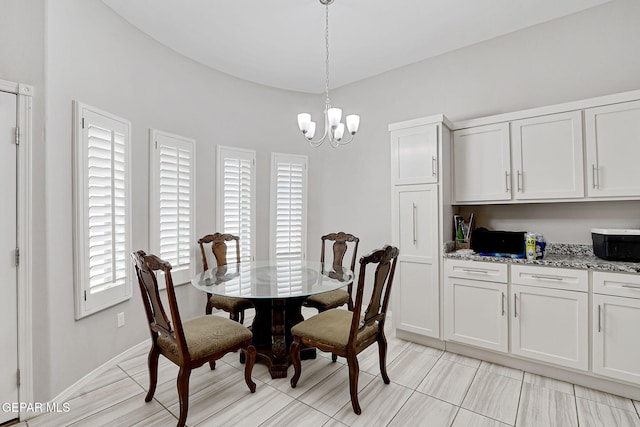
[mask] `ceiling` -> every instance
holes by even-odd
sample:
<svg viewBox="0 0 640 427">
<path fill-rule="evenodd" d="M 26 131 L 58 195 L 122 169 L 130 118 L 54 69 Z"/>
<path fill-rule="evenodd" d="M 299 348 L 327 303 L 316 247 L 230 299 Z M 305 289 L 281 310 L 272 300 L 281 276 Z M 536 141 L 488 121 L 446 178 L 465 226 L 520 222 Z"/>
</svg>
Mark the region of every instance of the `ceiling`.
<svg viewBox="0 0 640 427">
<path fill-rule="evenodd" d="M 324 40 L 325 8 L 318 0 L 132 0 L 102 0 L 105 4 L 133 25 L 159 42 L 184 55 L 209 67 L 243 79 L 278 88 L 311 93 L 322 93 L 325 87 L 325 44 Z M 602 4 L 612 0 L 335 0 L 329 9 L 330 88 L 338 87 L 428 58 Z"/>
</svg>

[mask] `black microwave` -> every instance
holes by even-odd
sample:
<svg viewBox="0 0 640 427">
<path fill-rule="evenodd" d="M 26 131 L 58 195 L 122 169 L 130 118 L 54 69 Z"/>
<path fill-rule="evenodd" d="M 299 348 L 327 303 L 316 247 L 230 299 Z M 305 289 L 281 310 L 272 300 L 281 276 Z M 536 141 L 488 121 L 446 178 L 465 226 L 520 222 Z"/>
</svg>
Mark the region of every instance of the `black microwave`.
<svg viewBox="0 0 640 427">
<path fill-rule="evenodd" d="M 525 236 L 526 232 L 502 231 L 495 231 L 480 227 L 474 230 L 471 237 L 471 247 L 476 253 L 489 255 L 494 254 L 505 254 L 517 256 L 525 254 Z"/>
</svg>

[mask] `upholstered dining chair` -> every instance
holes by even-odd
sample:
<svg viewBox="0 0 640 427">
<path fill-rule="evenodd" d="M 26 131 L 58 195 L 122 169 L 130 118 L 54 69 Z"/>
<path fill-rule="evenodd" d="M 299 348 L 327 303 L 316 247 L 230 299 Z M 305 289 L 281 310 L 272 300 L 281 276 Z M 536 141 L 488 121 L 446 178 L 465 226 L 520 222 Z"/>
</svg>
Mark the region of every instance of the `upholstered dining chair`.
<svg viewBox="0 0 640 427">
<path fill-rule="evenodd" d="M 387 345 L 384 328 L 391 289 L 399 250 L 395 247 L 386 245 L 382 249 L 376 250 L 361 258 L 359 277 L 353 310 L 333 309 L 327 310 L 297 324 L 291 330 L 293 340 L 290 349 L 290 356 L 295 372 L 290 385 L 295 388 L 300 378 L 301 372 L 300 350 L 302 345 L 311 346 L 346 358 L 349 369 L 349 383 L 352 408 L 357 415 L 362 414 L 358 399 L 358 385 L 359 369 L 357 355 L 376 341 L 379 349 L 379 361 L 382 378 L 385 384 L 389 384 L 390 381 L 386 371 L 386 355 Z M 362 315 L 362 309 L 365 280 L 365 275 L 368 266 L 376 269 L 373 273 L 373 286 L 369 304 Z"/>
<path fill-rule="evenodd" d="M 234 321 L 218 316 L 202 316 L 182 322 L 178 307 L 171 275 L 171 265 L 154 255 L 148 255 L 143 251 L 138 251 L 131 254 L 141 292 L 151 336 L 152 343 L 148 358 L 149 376 L 149 389 L 144 401 L 151 402 L 156 388 L 159 355 L 162 355 L 180 367 L 177 382 L 180 410 L 178 426 L 184 426 L 187 418 L 190 371 L 208 362 L 213 370 L 216 360 L 233 351 L 242 350 L 246 357 L 244 379 L 251 393 L 255 392 L 256 384 L 252 381 L 251 376 L 256 354 L 255 348 L 252 344 L 252 333 L 244 326 Z M 164 272 L 167 296 L 171 317 L 167 317 L 159 293 L 156 271 Z"/>
<path fill-rule="evenodd" d="M 235 241 L 236 263 L 240 264 L 240 256 L 239 237 L 229 234 L 214 233 L 206 235 L 198 240 L 202 258 L 203 271 L 208 271 L 208 266 L 205 245 L 211 244 L 211 249 L 216 260 L 218 267 L 227 265 L 227 242 Z M 239 298 L 214 295 L 207 292 L 207 300 L 205 314 L 211 314 L 213 308 L 219 309 L 231 313 L 229 318 L 242 324 L 244 321 L 244 310 L 254 307 L 251 301 L 245 298 Z"/>
<path fill-rule="evenodd" d="M 354 271 L 359 243 L 359 238 L 353 235 L 342 232 L 326 234 L 321 237 L 322 244 L 321 249 L 321 263 L 325 263 L 325 257 L 326 241 L 332 242 L 333 260 L 332 265 L 335 270 L 343 268 L 343 262 L 345 255 L 349 249 L 348 244 L 351 244 L 352 253 L 350 267 L 351 271 Z M 339 307 L 346 304 L 349 310 L 353 310 L 352 293 L 352 284 L 349 284 L 347 290 L 341 289 L 309 296 L 304 302 L 304 306 L 316 308 L 320 312 Z"/>
</svg>

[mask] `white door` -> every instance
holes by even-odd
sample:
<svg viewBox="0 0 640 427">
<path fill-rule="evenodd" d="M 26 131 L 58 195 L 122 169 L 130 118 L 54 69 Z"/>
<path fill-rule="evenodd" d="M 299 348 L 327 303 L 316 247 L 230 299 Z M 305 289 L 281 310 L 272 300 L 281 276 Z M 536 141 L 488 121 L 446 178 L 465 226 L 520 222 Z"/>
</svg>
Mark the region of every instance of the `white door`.
<svg viewBox="0 0 640 427">
<path fill-rule="evenodd" d="M 17 99 L 15 94 L 0 92 L 0 183 L 0 200 L 2 200 L 0 211 L 0 274 L 2 278 L 0 282 L 0 326 L 2 345 L 0 345 L 0 402 L 5 403 L 18 402 L 17 369 L 17 271 L 15 252 L 17 244 L 17 148 L 15 144 L 15 131 L 17 124 Z M 18 412 L 5 412 L 3 409 L 0 413 L 0 423 L 19 417 Z"/>
<path fill-rule="evenodd" d="M 634 383 L 640 385 L 640 345 L 638 341 L 638 332 L 637 327 L 640 323 L 640 299 L 593 294 L 593 372 L 602 375 Z"/>
<path fill-rule="evenodd" d="M 640 196 L 640 167 L 638 167 L 638 158 L 640 158 L 640 101 L 635 101 L 594 108 L 585 110 L 585 119 L 588 179 L 587 191 L 589 197 L 628 196 Z"/>
<path fill-rule="evenodd" d="M 579 111 L 530 118 L 511 122 L 511 150 L 514 171 L 513 178 L 514 198 L 521 200 L 542 199 L 575 198 L 584 196 L 582 116 Z"/>
<path fill-rule="evenodd" d="M 586 371 L 588 367 L 588 292 L 578 292 L 516 285 L 512 285 L 512 307 L 511 350 L 513 354 Z"/>
<path fill-rule="evenodd" d="M 444 296 L 444 339 L 473 345 L 492 350 L 504 352 L 508 352 L 508 331 L 507 284 L 464 279 L 449 276 L 445 279 Z"/>
<path fill-rule="evenodd" d="M 462 203 L 467 202 L 511 200 L 511 174 L 509 136 L 509 123 L 499 123 L 454 131 L 453 148 L 454 197 L 456 202 Z"/>
<path fill-rule="evenodd" d="M 393 313 L 394 324 L 396 328 L 426 336 L 439 338 L 439 308 L 438 205 L 438 194 L 437 185 L 417 185 L 396 187 L 394 195 L 394 223 L 396 228 L 394 232 L 394 241 L 398 244 L 400 251 L 394 284 Z"/>
</svg>

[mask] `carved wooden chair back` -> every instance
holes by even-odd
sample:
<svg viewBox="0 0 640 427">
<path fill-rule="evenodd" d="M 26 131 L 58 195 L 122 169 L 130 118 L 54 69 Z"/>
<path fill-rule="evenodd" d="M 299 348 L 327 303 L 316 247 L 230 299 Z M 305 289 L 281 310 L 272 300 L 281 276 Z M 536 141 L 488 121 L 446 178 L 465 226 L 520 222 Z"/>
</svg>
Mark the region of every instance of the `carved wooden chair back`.
<svg viewBox="0 0 640 427">
<path fill-rule="evenodd" d="M 342 232 L 331 233 L 321 237 L 322 244 L 321 251 L 321 263 L 325 263 L 325 253 L 326 241 L 333 241 L 332 252 L 333 250 L 333 267 L 343 267 L 344 258 L 349 248 L 347 243 L 353 243 L 352 248 L 352 254 L 350 266 L 351 271 L 354 271 L 356 260 L 359 241 L 359 238 L 353 235 Z"/>
<path fill-rule="evenodd" d="M 140 250 L 131 255 L 134 264 L 149 325 L 150 332 L 153 344 L 155 345 L 159 335 L 164 336 L 177 346 L 180 361 L 189 360 L 188 349 L 184 335 L 171 275 L 171 265 L 154 255 L 147 255 L 144 251 Z M 165 279 L 167 296 L 172 322 L 168 318 L 159 294 L 159 289 L 156 277 L 156 271 L 163 271 Z"/>
<path fill-rule="evenodd" d="M 379 330 L 384 330 L 384 325 L 387 310 L 399 251 L 396 247 L 386 245 L 381 249 L 377 250 L 365 256 L 360 259 L 360 269 L 355 301 L 353 313 L 354 312 L 349 339 L 349 346 L 355 348 L 357 335 L 359 330 L 363 330 L 377 321 Z M 363 300 L 367 267 L 371 264 L 377 264 L 373 276 L 373 287 L 368 307 L 362 316 L 361 311 Z"/>
<path fill-rule="evenodd" d="M 202 258 L 203 270 L 208 270 L 207 257 L 205 247 L 206 244 L 211 244 L 211 249 L 217 263 L 217 266 L 222 266 L 227 265 L 227 242 L 235 241 L 236 263 L 240 263 L 240 256 L 239 237 L 231 234 L 214 233 L 205 236 L 198 240 L 198 243 L 200 247 Z"/>
</svg>

